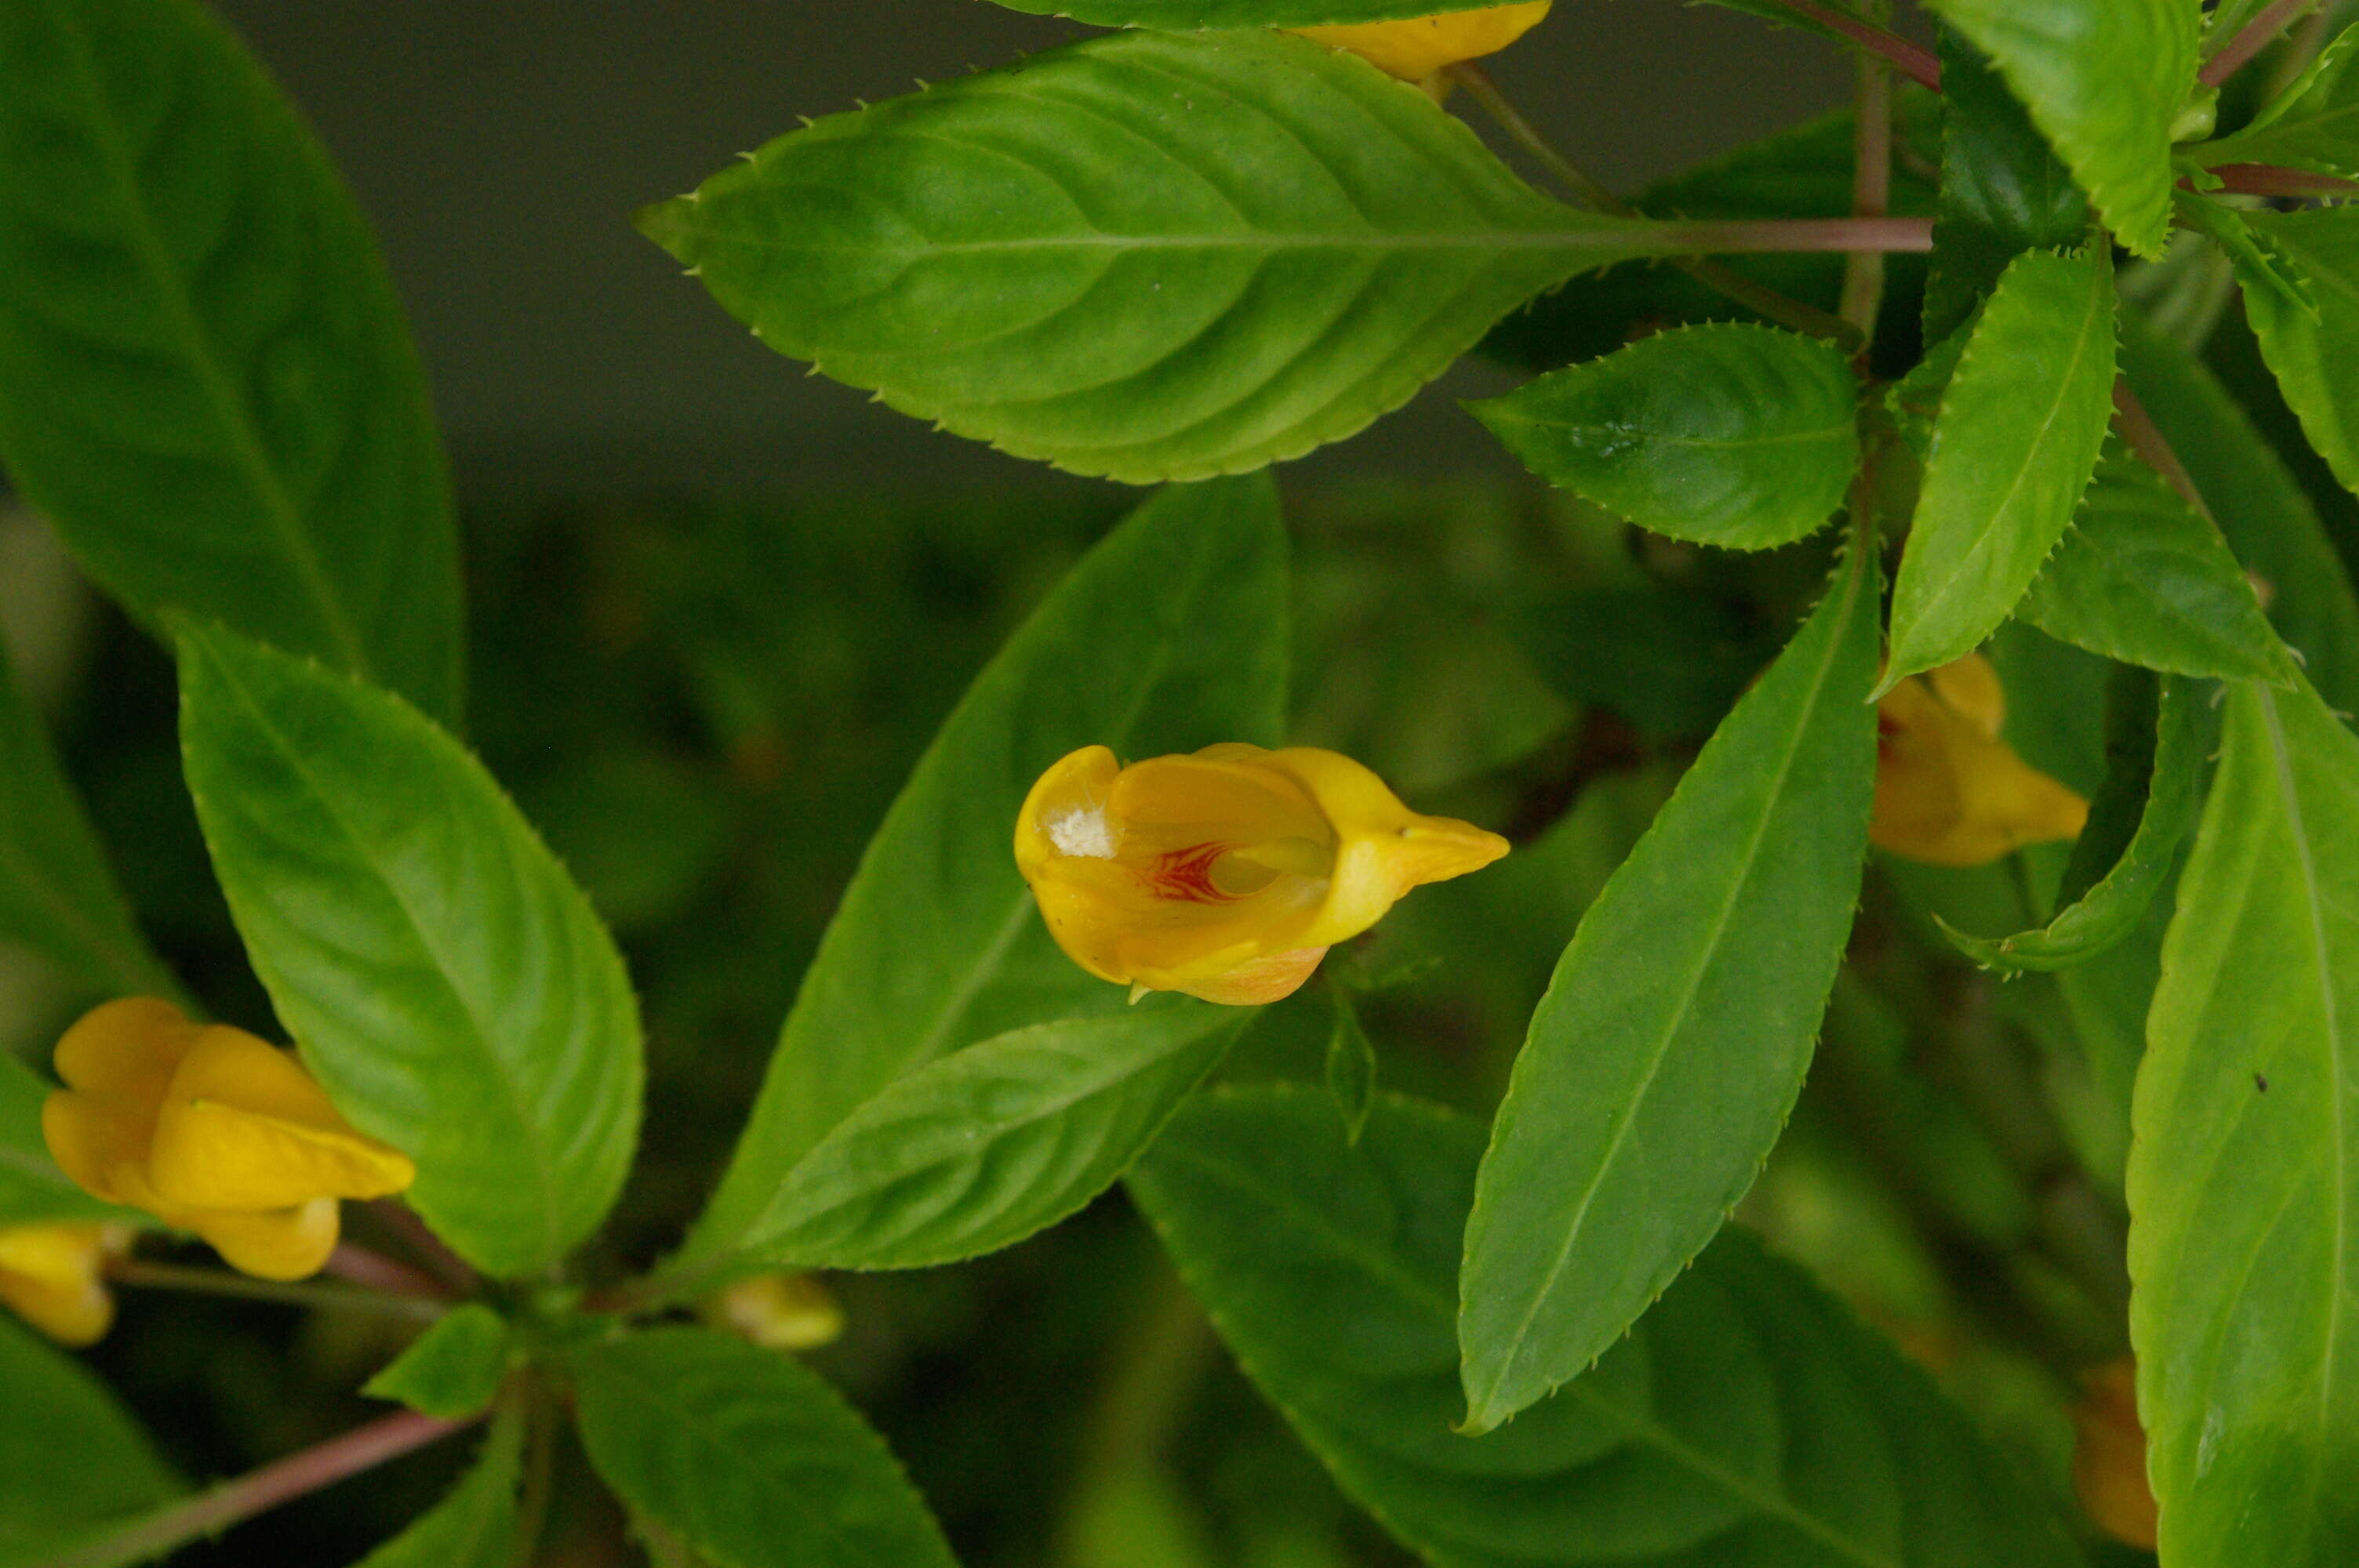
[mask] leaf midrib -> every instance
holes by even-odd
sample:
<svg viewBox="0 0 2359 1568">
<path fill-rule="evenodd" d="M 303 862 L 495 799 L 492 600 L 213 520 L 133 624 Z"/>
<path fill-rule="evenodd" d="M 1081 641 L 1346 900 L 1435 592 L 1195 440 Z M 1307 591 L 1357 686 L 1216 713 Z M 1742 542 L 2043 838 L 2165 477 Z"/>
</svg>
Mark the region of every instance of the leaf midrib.
<svg viewBox="0 0 2359 1568">
<path fill-rule="evenodd" d="M 98 72 L 86 30 L 74 5 L 56 6 L 52 14 L 69 40 L 69 50 L 90 107 L 92 135 L 116 186 L 135 253 L 149 275 L 197 381 L 226 434 L 234 466 L 244 472 L 323 628 L 344 666 L 366 678 L 375 679 L 373 661 L 336 595 L 287 486 L 272 465 L 249 407 L 239 398 L 155 223 L 137 177 L 137 159 L 122 135 Z"/>
</svg>

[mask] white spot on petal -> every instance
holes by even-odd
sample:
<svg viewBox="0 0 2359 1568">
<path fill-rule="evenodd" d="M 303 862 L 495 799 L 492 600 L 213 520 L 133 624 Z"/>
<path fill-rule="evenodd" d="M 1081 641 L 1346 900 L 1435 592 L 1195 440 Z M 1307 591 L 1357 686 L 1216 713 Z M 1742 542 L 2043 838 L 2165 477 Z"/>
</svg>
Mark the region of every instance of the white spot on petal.
<svg viewBox="0 0 2359 1568">
<path fill-rule="evenodd" d="M 1047 819 L 1045 827 L 1051 842 L 1060 853 L 1075 857 L 1112 860 L 1115 853 L 1113 832 L 1102 807 L 1075 807 Z"/>
</svg>

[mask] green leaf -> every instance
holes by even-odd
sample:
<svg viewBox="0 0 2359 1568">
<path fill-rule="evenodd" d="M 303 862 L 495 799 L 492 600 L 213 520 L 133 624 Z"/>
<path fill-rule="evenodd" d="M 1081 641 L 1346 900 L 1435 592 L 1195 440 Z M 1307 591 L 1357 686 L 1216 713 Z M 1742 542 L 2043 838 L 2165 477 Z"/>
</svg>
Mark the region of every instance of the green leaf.
<svg viewBox="0 0 2359 1568">
<path fill-rule="evenodd" d="M 815 1374 L 792 1358 L 705 1329 L 669 1327 L 582 1347 L 568 1357 L 575 1377 L 582 1438 L 594 1466 L 630 1508 L 679 1535 L 688 1547 L 727 1568 L 952 1568 L 952 1559 L 935 1522 L 880 1438 Z"/>
<path fill-rule="evenodd" d="M 2124 663 L 2186 676 L 2262 679 L 2290 688 L 2295 665 L 2213 523 L 2194 511 L 2168 481 L 2118 446 L 2103 459 L 2071 530 L 2027 593 L 2016 613 L 2049 635 Z"/>
<path fill-rule="evenodd" d="M 1253 1011 L 1177 999 L 1121 1014 L 1066 1020 L 1013 1031 L 929 1063 L 896 1081 L 851 1113 L 795 1166 L 740 1246 L 743 1252 L 778 1263 L 837 1269 L 900 1269 L 952 1262 L 1000 1249 L 1071 1215 L 1113 1184 L 1223 1054 Z"/>
<path fill-rule="evenodd" d="M 90 1370 L 0 1311 L 0 1388 L 7 1391 L 0 1411 L 0 1568 L 27 1568 L 103 1520 L 162 1506 L 184 1490 L 133 1416 Z"/>
<path fill-rule="evenodd" d="M 514 1568 L 519 1546 L 517 1491 L 521 1479 L 524 1422 L 519 1414 L 504 1411 L 494 1422 L 475 1464 L 445 1498 L 398 1534 L 372 1552 L 356 1568 Z"/>
<path fill-rule="evenodd" d="M 1872 564 L 1854 556 L 1812 618 L 1716 732 L 1649 830 L 1585 914 L 1537 1011 L 1497 1117 L 1466 1232 L 1460 1326 L 1471 1430 L 1487 1431 L 1582 1372 L 1614 1342 L 1707 1242 L 1758 1172 L 1799 1091 L 1855 905 L 1873 785 L 1877 601 Z"/>
<path fill-rule="evenodd" d="M 2346 30 L 2321 51 L 2297 81 L 2237 133 L 2190 151 L 2206 168 L 2233 163 L 2256 163 L 2294 168 L 2344 178 L 2359 177 L 2359 31 Z"/>
<path fill-rule="evenodd" d="M 1124 1008 L 1125 992 L 1082 971 L 1054 946 L 1013 862 L 1010 834 L 1024 796 L 1048 765 L 1082 745 L 1107 743 L 1127 761 L 1235 740 L 1277 744 L 1288 685 L 1286 540 L 1270 481 L 1257 478 L 1169 491 L 1147 503 L 1077 567 L 980 676 L 944 726 L 878 830 L 808 973 L 728 1173 L 681 1255 L 682 1263 L 724 1252 L 754 1225 L 790 1171 L 840 1122 L 897 1079 L 962 1047 L 1029 1023 Z"/>
<path fill-rule="evenodd" d="M 2195 709 L 2201 696 L 2187 680 L 2131 671 L 2144 697 L 2118 719 L 2109 704 L 2109 763 L 2108 774 L 2068 867 L 2057 914 L 2039 928 L 1993 940 L 1972 936 L 1941 921 L 1942 928 L 1960 950 L 1989 968 L 2011 970 L 2053 970 L 2072 968 L 2094 958 L 2136 932 L 2176 863 L 2179 848 L 2194 820 L 2205 744 Z"/>
<path fill-rule="evenodd" d="M 1466 405 L 1535 473 L 1649 530 L 1687 541 L 1745 549 L 1768 548 L 1793 542 L 1821 528 L 1838 507 L 1859 461 L 1855 381 L 1843 354 L 1828 344 L 1792 332 L 1745 325 L 1715 325 L 1658 333 L 1609 356 L 1546 375 L 1506 396 Z"/>
<path fill-rule="evenodd" d="M 1324 1075 L 1326 1087 L 1345 1130 L 1346 1143 L 1355 1146 L 1362 1136 L 1375 1098 L 1378 1066 L 1375 1051 L 1349 993 L 1340 986 L 1330 985 L 1334 1014 L 1325 1055 Z"/>
<path fill-rule="evenodd" d="M 2279 303 L 2314 322 L 2321 314 L 2310 278 L 2290 265 L 2245 222 L 2245 212 L 2185 190 L 2174 192 L 2174 210 L 2185 226 L 2210 237 L 2227 254 L 2240 288 L 2249 291 L 2258 287 L 2277 295 Z"/>
<path fill-rule="evenodd" d="M 2169 239 L 2170 191 L 2177 177 L 2171 159 L 2174 124 L 2194 88 L 2201 12 L 2192 0 L 2051 0 L 2034 5 L 2013 0 L 1928 0 L 1932 11 L 1992 59 L 2014 93 L 2090 197 L 2117 240 L 2139 256 L 2158 258 Z"/>
<path fill-rule="evenodd" d="M 2130 1164 L 2132 1328 L 2165 1561 L 2226 1568 L 2359 1562 L 2359 1500 L 2347 1483 L 2359 1470 L 2359 1359 L 2344 1343 L 2359 1322 L 2359 1155 L 2347 1130 L 2359 1110 L 2359 742 L 2312 690 L 2284 694 L 2242 683 L 2229 692 L 2223 750 L 2168 935 L 2136 1098 Z"/>
<path fill-rule="evenodd" d="M 1473 1440 L 1455 1433 L 1452 1259 L 1473 1183 L 1482 1130 L 1463 1118 L 1393 1096 L 1380 1099 L 1356 1152 L 1316 1090 L 1214 1091 L 1182 1109 L 1128 1184 L 1245 1369 L 1355 1499 L 1436 1568 L 1589 1563 L 1887 1568 L 1941 1563 L 2057 1568 L 2081 1561 L 2043 1506 L 1919 1372 L 1800 1273 L 1730 1228 L 1593 1369 L 1503 1430 Z"/>
<path fill-rule="evenodd" d="M 2359 600 L 2313 504 L 2250 418 L 2200 361 L 2133 314 L 2125 319 L 2121 364 L 2133 390 L 2168 438 L 2217 520 L 2239 562 L 2267 580 L 2269 620 L 2300 657 L 2309 681 L 2336 708 L 2359 711 Z"/>
<path fill-rule="evenodd" d="M 49 1152 L 41 1125 L 41 1108 L 51 1089 L 32 1069 L 6 1053 L 0 1053 L 0 1227 L 54 1222 L 118 1221 L 142 1225 L 149 1223 L 143 1215 L 91 1198 L 67 1177 Z"/>
<path fill-rule="evenodd" d="M 2286 213 L 2256 211 L 2243 214 L 2245 223 L 2287 259 L 2311 286 L 2314 318 L 2270 288 L 2251 287 L 2246 273 L 2238 274 L 2247 316 L 2267 362 L 2310 443 L 2345 486 L 2359 492 L 2359 387 L 2349 371 L 2359 356 L 2359 207 L 2344 206 Z"/>
<path fill-rule="evenodd" d="M 2087 233 L 2088 200 L 2032 124 L 2029 116 L 1981 52 L 1945 28 L 1939 43 L 1944 107 L 1941 184 L 1922 323 L 1926 342 L 1937 342 L 1957 330 L 1992 291 L 2009 261 L 2026 250 L 2071 247 Z"/>
<path fill-rule="evenodd" d="M 12 674 L 5 649 L 0 647 L 0 936 L 24 943 L 49 957 L 93 990 L 108 994 L 180 995 L 178 984 L 150 949 L 111 870 L 85 811 L 66 780 L 45 730 Z"/>
<path fill-rule="evenodd" d="M 2025 252 L 2009 264 L 1978 320 L 1940 406 L 1919 502 L 1893 594 L 1890 655 L 1879 695 L 1906 676 L 1951 662 L 1973 649 L 2008 616 L 2064 534 L 2092 475 L 2109 421 L 2115 358 L 2112 261 L 2106 247 L 2094 243 L 2077 253 Z"/>
<path fill-rule="evenodd" d="M 1435 0 L 996 0 L 1007 8 L 1034 14 L 1055 16 L 1103 27 L 1190 31 L 1212 28 L 1284 27 L 1372 22 L 1423 16 L 1433 13 Z"/>
<path fill-rule="evenodd" d="M 1245 471 L 1353 434 L 1441 372 L 1513 306 L 1580 270 L 1679 248 L 1679 227 L 1584 214 L 1537 195 L 1424 94 L 1356 59 L 1299 38 L 1263 33 L 1190 35 L 1140 31 L 1101 37 L 786 135 L 685 197 L 647 211 L 641 225 L 766 344 L 946 429 L 1079 472 L 1137 482 Z"/>
<path fill-rule="evenodd" d="M 462 677 L 460 592 L 447 480 L 421 373 L 385 266 L 322 149 L 241 44 L 206 8 L 185 0 L 6 0 L 0 4 L 0 59 L 8 61 L 9 91 L 0 97 L 0 459 L 27 499 L 51 519 L 89 574 L 145 619 L 186 610 L 400 690 L 438 719 L 455 719 Z"/>
<path fill-rule="evenodd" d="M 187 777 L 213 863 L 255 967 L 306 1063 L 356 1126 L 410 1154 L 419 1170 L 407 1198 L 452 1248 L 490 1272 L 510 1275 L 547 1268 L 595 1228 L 621 1186 L 636 1137 L 643 1068 L 636 1003 L 619 956 L 583 897 L 475 758 L 402 699 L 218 628 L 184 622 L 179 630 L 181 731 Z"/>
<path fill-rule="evenodd" d="M 397 1401 L 425 1414 L 447 1420 L 459 1420 L 483 1410 L 497 1393 L 510 1362 L 508 1325 L 496 1311 L 478 1302 L 458 1305 L 440 1319 L 363 1387 L 362 1392 L 373 1398 Z"/>
</svg>

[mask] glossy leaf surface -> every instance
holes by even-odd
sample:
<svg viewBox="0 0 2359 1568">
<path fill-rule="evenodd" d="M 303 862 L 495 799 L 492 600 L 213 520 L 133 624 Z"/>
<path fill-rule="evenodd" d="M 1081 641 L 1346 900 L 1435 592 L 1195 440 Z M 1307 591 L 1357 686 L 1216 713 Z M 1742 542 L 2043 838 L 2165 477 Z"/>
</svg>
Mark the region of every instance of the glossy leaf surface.
<svg viewBox="0 0 2359 1568">
<path fill-rule="evenodd" d="M 483 1411 L 497 1392 L 508 1364 L 508 1327 L 497 1312 L 480 1303 L 466 1303 L 452 1308 L 362 1388 L 369 1397 L 397 1401 L 429 1415 L 451 1421 Z"/>
<path fill-rule="evenodd" d="M 1175 998 L 1121 1013 L 1043 1023 L 999 1035 L 920 1066 L 859 1107 L 797 1164 L 744 1241 L 743 1250 L 779 1263 L 840 1269 L 912 1268 L 961 1260 L 1004 1248 L 1072 1214 L 1113 1184 L 1225 1051 L 1251 1012 Z"/>
<path fill-rule="evenodd" d="M 181 732 L 187 776 L 212 860 L 250 955 L 303 1059 L 357 1127 L 410 1154 L 419 1172 L 405 1198 L 464 1257 L 495 1274 L 519 1273 L 549 1266 L 596 1227 L 620 1186 L 636 1141 L 643 1066 L 636 1000 L 617 952 L 582 895 L 478 761 L 401 699 L 214 627 L 180 627 Z"/>
<path fill-rule="evenodd" d="M 167 1504 L 184 1490 L 136 1420 L 89 1368 L 25 1327 L 10 1314 L 0 1310 L 0 1389 L 6 1390 L 6 1416 L 0 1420 L 0 1566 L 30 1568 L 108 1520 Z"/>
<path fill-rule="evenodd" d="M 1940 42 L 1943 104 L 1942 177 L 1922 322 L 1928 344 L 1944 339 L 1962 324 L 1993 288 L 2012 257 L 2026 250 L 2070 247 L 2084 237 L 2089 222 L 2088 201 L 1985 56 L 1946 29 Z"/>
<path fill-rule="evenodd" d="M 944 726 L 878 830 L 809 971 L 729 1171 L 683 1253 L 684 1260 L 724 1252 L 754 1225 L 790 1171 L 839 1123 L 899 1077 L 960 1048 L 1024 1024 L 1123 1010 L 1125 991 L 1082 971 L 1051 941 L 1012 860 L 1012 829 L 1026 793 L 1049 764 L 1081 746 L 1103 742 L 1127 761 L 1235 740 L 1277 743 L 1288 682 L 1286 541 L 1268 480 L 1250 479 L 1172 490 L 1148 503 L 1067 576 L 978 678 Z"/>
<path fill-rule="evenodd" d="M 2192 682 L 2139 673 L 2132 676 L 2143 692 L 2136 714 L 2120 717 L 2109 710 L 2109 772 L 2069 864 L 2058 900 L 2061 907 L 2042 927 L 1995 939 L 1969 935 L 1942 922 L 1944 931 L 1960 949 L 1986 967 L 2014 970 L 2049 970 L 2071 968 L 2094 958 L 2135 933 L 2169 877 L 2197 810 L 2205 741 L 2194 707 L 2202 698 Z"/>
<path fill-rule="evenodd" d="M 1423 93 L 1357 59 L 1301 39 L 1266 32 L 1190 35 L 1139 31 L 1103 37 L 862 112 L 820 121 L 643 216 L 641 225 L 766 344 L 948 429 L 1079 472 L 1141 482 L 1245 471 L 1348 436 L 1406 400 L 1516 305 L 1581 269 L 1676 249 L 1677 227 L 1587 215 L 1538 196 Z"/>
<path fill-rule="evenodd" d="M 2197 514 L 2159 474 L 2119 448 L 2103 460 L 2071 529 L 2019 605 L 2017 614 L 2049 635 L 2124 663 L 2198 677 L 2259 678 L 2290 688 L 2295 666 L 2213 523 Z"/>
<path fill-rule="evenodd" d="M 2359 600 L 2315 506 L 2248 416 L 2202 363 L 2133 314 L 2125 319 L 2121 364 L 2133 390 L 2167 437 L 2218 522 L 2239 562 L 2267 582 L 2268 617 L 2287 643 L 2299 653 L 2306 676 L 2333 708 L 2359 712 Z"/>
<path fill-rule="evenodd" d="M 1931 1564 L 2053 1568 L 2081 1560 L 2011 1468 L 1918 1371 L 1801 1274 L 1740 1231 L 1728 1230 L 1592 1370 L 1502 1430 L 1473 1439 L 1458 1434 L 1451 1266 L 1484 1136 L 1478 1123 L 1415 1101 L 1381 1097 L 1356 1152 L 1319 1092 L 1301 1088 L 1214 1091 L 1183 1108 L 1128 1184 L 1244 1368 L 1351 1494 L 1396 1536 L 1440 1568 L 1542 1568 L 1572 1563 L 1778 1565 L 1782 1568 L 1931 1568 Z"/>
<path fill-rule="evenodd" d="M 2317 309 L 2314 318 L 2273 289 L 2247 287 L 2242 290 L 2247 315 L 2270 369 L 2310 441 L 2346 487 L 2359 492 L 2359 386 L 2350 368 L 2359 362 L 2359 209 L 2346 206 L 2286 213 L 2255 211 L 2243 215 L 2247 225 L 2289 260 L 2309 286 Z"/>
<path fill-rule="evenodd" d="M 2255 163 L 2296 168 L 2343 178 L 2359 177 L 2359 34 L 2346 31 L 2318 56 L 2299 78 L 2240 132 L 2201 146 L 2195 154 L 2206 164 Z"/>
<path fill-rule="evenodd" d="M 2163 1560 L 2230 1567 L 2343 1563 L 2359 1557 L 2359 1499 L 2345 1482 L 2359 1467 L 2359 1154 L 2349 1133 L 2359 1116 L 2359 741 L 2308 687 L 2288 694 L 2246 682 L 2230 688 L 2222 756 L 2169 933 L 2136 1095 L 2130 1164 L 2132 1333 L 2139 1361 L 2139 1403 L 2150 1437 L 2148 1467 L 2161 1507 Z"/>
<path fill-rule="evenodd" d="M 664 1328 L 582 1347 L 571 1354 L 582 1441 L 596 1469 L 632 1509 L 678 1535 L 688 1548 L 729 1568 L 952 1568 L 940 1531 L 881 1439 L 821 1379 L 795 1359 L 706 1329 Z"/>
<path fill-rule="evenodd" d="M 1723 723 L 1647 832 L 1584 915 L 1535 1014 L 1493 1131 L 1466 1233 L 1460 1329 L 1471 1428 L 1486 1431 L 1576 1376 L 1609 1347 L 1708 1241 L 1759 1170 L 1799 1091 L 1855 904 L 1873 784 L 1877 602 L 1871 565 L 1854 558 L 1796 639 Z"/>
<path fill-rule="evenodd" d="M 1788 331 L 1742 325 L 1709 325 L 1658 333 L 1608 356 L 1542 376 L 1512 395 L 1467 406 L 1533 472 L 1650 531 L 1697 543 L 1755 550 L 1791 543 L 1821 528 L 1840 504 L 1860 459 L 1855 424 L 1856 382 L 1842 354 L 1825 342 Z"/>
<path fill-rule="evenodd" d="M 9 61 L 0 105 L 0 458 L 27 499 L 51 519 L 89 573 L 142 618 L 187 610 L 396 688 L 446 722 L 460 706 L 462 633 L 456 554 L 443 463 L 422 376 L 391 286 L 362 217 L 317 143 L 241 45 L 207 8 L 186 0 L 9 0 L 0 6 L 0 59 Z"/>
<path fill-rule="evenodd" d="M 10 670 L 5 648 L 0 646 L 0 936 L 30 946 L 67 969 L 78 982 L 100 993 L 175 995 L 178 984 L 147 946 L 80 800 L 65 777 L 49 738 Z"/>
<path fill-rule="evenodd" d="M 2036 5 L 2011 0 L 1929 0 L 1930 9 L 1990 58 L 2121 243 L 2139 256 L 2157 257 L 2168 240 L 2170 192 L 2177 177 L 2171 161 L 2172 134 L 2180 111 L 2194 89 L 2201 12 L 2183 0 L 2050 0 Z"/>
<path fill-rule="evenodd" d="M 371 1552 L 357 1568 L 513 1568 L 518 1555 L 518 1489 L 521 1482 L 524 1423 L 520 1417 L 504 1414 L 494 1422 L 473 1466 L 442 1499 L 397 1535 Z"/>
<path fill-rule="evenodd" d="M 2109 420 L 2115 357 L 2112 261 L 2105 248 L 2093 245 L 2077 253 L 2026 252 L 2008 264 L 1941 399 L 1918 505 L 1893 592 L 1889 658 L 1882 687 L 1958 658 L 1982 642 L 2014 609 L 2068 527 L 2093 470 Z"/>
</svg>

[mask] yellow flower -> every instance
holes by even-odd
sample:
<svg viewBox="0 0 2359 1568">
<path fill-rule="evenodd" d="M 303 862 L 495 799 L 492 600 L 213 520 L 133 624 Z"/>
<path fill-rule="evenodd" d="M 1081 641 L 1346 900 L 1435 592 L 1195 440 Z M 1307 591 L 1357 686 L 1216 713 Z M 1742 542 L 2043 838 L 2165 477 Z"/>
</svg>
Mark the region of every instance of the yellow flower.
<svg viewBox="0 0 2359 1568">
<path fill-rule="evenodd" d="M 97 1224 L 49 1224 L 0 1227 L 0 1302 L 48 1336 L 67 1346 L 79 1346 L 97 1342 L 112 1324 L 115 1304 L 102 1278 L 107 1258 L 126 1249 L 132 1235 L 126 1227 Z"/>
<path fill-rule="evenodd" d="M 103 1199 L 140 1207 L 169 1226 L 194 1231 L 245 1273 L 277 1280 L 299 1279 L 320 1270 L 338 1239 L 338 1199 L 386 1196 L 407 1188 L 416 1173 L 408 1157 L 351 1128 L 313 1079 L 290 1055 L 236 1028 L 196 1025 L 163 1000 L 133 997 L 103 1004 L 77 1022 L 60 1042 L 54 1060 L 66 1087 L 52 1093 L 43 1108 L 44 1138 L 61 1168 L 82 1187 Z"/>
<path fill-rule="evenodd" d="M 705 1299 L 698 1312 L 710 1325 L 734 1333 L 760 1347 L 784 1351 L 810 1350 L 832 1343 L 842 1335 L 845 1323 L 843 1310 L 816 1274 L 805 1271 L 777 1271 L 739 1281 Z"/>
<path fill-rule="evenodd" d="M 1507 47 L 1547 16 L 1552 0 L 1531 1 L 1377 23 L 1316 26 L 1287 30 L 1361 56 L 1390 75 L 1421 85 L 1440 97 L 1440 74 L 1447 66 L 1495 53 Z"/>
<path fill-rule="evenodd" d="M 2074 1488 L 2090 1519 L 2127 1544 L 2151 1550 L 2156 1546 L 2158 1509 L 2147 1476 L 2147 1439 L 2136 1410 L 2134 1359 L 2126 1357 L 2084 1375 L 2084 1398 L 2071 1411 L 2078 1433 L 2073 1464 Z"/>
<path fill-rule="evenodd" d="M 1031 789 L 1016 825 L 1015 857 L 1059 946 L 1091 974 L 1145 991 L 1177 990 L 1218 1003 L 1248 1004 L 1277 1000 L 1303 985 L 1330 946 L 1370 928 L 1411 888 L 1475 871 L 1507 852 L 1505 839 L 1460 821 L 1412 814 L 1368 768 L 1331 751 L 1227 743 L 1121 767 L 1108 747 L 1088 746 L 1054 763 Z"/>
<path fill-rule="evenodd" d="M 1879 752 L 1870 836 L 1875 846 L 1905 858 L 1939 865 L 1966 868 L 1993 861 L 2027 844 L 2077 838 L 2085 822 L 2088 804 L 2067 786 L 2030 767 L 2000 738 L 2006 701 L 1995 670 L 1982 655 L 1973 654 L 1925 675 L 1903 679 L 1879 704 Z"/>
</svg>

